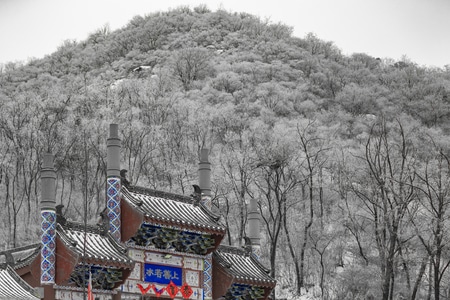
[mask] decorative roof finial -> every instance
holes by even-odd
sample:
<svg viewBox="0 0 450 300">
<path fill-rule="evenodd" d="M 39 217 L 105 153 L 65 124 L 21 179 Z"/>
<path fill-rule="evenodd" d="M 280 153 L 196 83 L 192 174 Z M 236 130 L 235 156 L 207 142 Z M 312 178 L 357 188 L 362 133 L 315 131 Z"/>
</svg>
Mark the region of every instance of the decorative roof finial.
<svg viewBox="0 0 450 300">
<path fill-rule="evenodd" d="M 128 170 L 124 169 L 120 170 L 121 185 L 127 187 L 131 186 L 130 185 L 130 181 L 126 178 Z"/>
</svg>

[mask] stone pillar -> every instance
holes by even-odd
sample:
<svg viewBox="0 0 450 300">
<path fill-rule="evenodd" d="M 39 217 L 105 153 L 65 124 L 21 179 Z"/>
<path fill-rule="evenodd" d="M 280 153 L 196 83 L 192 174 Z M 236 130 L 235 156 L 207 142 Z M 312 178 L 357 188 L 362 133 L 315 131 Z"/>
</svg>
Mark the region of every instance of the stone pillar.
<svg viewBox="0 0 450 300">
<path fill-rule="evenodd" d="M 208 159 L 209 149 L 203 148 L 201 151 L 199 166 L 198 170 L 199 182 L 199 186 L 201 190 L 201 203 L 211 210 L 212 209 L 211 194 L 211 165 Z M 204 299 L 212 299 L 212 254 L 208 254 L 204 260 L 204 266 L 203 270 L 204 284 L 203 288 L 204 292 Z"/>
<path fill-rule="evenodd" d="M 55 284 L 56 268 L 56 173 L 54 169 L 54 158 L 52 154 L 46 153 L 43 157 L 43 161 L 41 171 L 41 199 L 40 203 L 41 209 L 41 234 L 41 269 L 40 284 L 44 287 L 45 299 L 54 299 L 54 294 L 53 285 Z"/>
<path fill-rule="evenodd" d="M 210 209 L 212 208 L 211 197 L 211 165 L 208 159 L 209 149 L 203 148 L 201 151 L 199 166 L 198 170 L 199 182 L 199 186 L 201 190 L 201 201 L 206 207 Z"/>
<path fill-rule="evenodd" d="M 109 137 L 107 140 L 107 184 L 106 188 L 107 206 L 107 213 L 109 220 L 109 230 L 112 235 L 117 241 L 121 241 L 121 219 L 120 196 L 121 183 L 120 180 L 120 161 L 121 141 L 118 134 L 118 124 L 110 124 L 110 132 Z"/>
<path fill-rule="evenodd" d="M 260 229 L 260 216 L 257 205 L 257 200 L 253 198 L 249 201 L 248 212 L 248 238 L 251 240 L 252 254 L 259 260 L 261 256 L 261 252 Z"/>
</svg>

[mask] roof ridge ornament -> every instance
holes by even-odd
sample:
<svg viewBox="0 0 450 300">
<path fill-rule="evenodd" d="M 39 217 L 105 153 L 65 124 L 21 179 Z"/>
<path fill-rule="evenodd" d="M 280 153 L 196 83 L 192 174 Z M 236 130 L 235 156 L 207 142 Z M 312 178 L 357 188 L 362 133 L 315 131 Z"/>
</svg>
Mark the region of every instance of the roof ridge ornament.
<svg viewBox="0 0 450 300">
<path fill-rule="evenodd" d="M 201 203 L 202 197 L 202 193 L 199 185 L 196 184 L 192 185 L 195 191 L 189 196 L 191 196 L 193 200 L 192 203 L 197 206 Z"/>
<path fill-rule="evenodd" d="M 66 224 L 67 220 L 64 216 L 62 210 L 63 212 L 64 205 L 60 204 L 56 206 L 56 211 L 57 223 L 58 223 L 64 226 Z"/>
<path fill-rule="evenodd" d="M 127 187 L 128 187 L 132 184 L 131 183 L 126 177 L 127 177 L 127 172 L 129 171 L 125 169 L 121 169 L 120 172 L 121 185 Z"/>
<path fill-rule="evenodd" d="M 250 238 L 246 236 L 244 236 L 244 245 L 241 247 L 244 249 L 245 253 L 246 256 L 250 256 L 252 253 L 252 242 Z"/>
<path fill-rule="evenodd" d="M 107 214 L 107 208 L 105 207 L 100 213 L 100 219 L 97 225 L 100 229 L 102 235 L 106 235 L 108 233 L 109 229 L 109 218 Z"/>
</svg>

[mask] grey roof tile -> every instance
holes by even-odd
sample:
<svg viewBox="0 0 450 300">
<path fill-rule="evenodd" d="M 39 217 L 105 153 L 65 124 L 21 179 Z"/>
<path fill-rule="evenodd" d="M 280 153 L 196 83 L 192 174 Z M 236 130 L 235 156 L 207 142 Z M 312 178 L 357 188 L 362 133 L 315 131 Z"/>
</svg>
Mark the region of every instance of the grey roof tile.
<svg viewBox="0 0 450 300">
<path fill-rule="evenodd" d="M 40 299 L 35 290 L 30 286 L 9 266 L 3 265 L 0 269 L 0 299 L 5 300 L 36 300 Z"/>
<path fill-rule="evenodd" d="M 183 228 L 189 228 L 204 232 L 208 231 L 221 234 L 224 234 L 226 230 L 225 226 L 221 223 L 218 216 L 214 214 L 201 204 L 193 204 L 190 197 L 168 193 L 137 187 L 129 187 L 127 188 L 122 188 L 122 198 L 132 204 L 136 209 L 142 213 L 148 218 L 155 222 L 168 222 L 174 225 L 177 225 Z"/>
<path fill-rule="evenodd" d="M 28 265 L 40 254 L 40 243 L 32 244 L 20 247 L 15 248 L 0 252 L 0 264 L 4 263 L 8 264 L 17 270 L 18 269 Z"/>
<path fill-rule="evenodd" d="M 228 246 L 221 245 L 214 253 L 213 256 L 222 268 L 229 274 L 235 278 L 235 283 L 252 284 L 265 287 L 274 287 L 277 281 L 268 275 L 268 270 L 246 250 Z"/>
<path fill-rule="evenodd" d="M 66 222 L 62 227 L 60 223 L 57 226 L 57 234 L 66 245 L 72 249 L 83 258 L 83 257 L 88 260 L 101 262 L 106 266 L 113 264 L 119 264 L 131 267 L 133 264 L 133 260 L 128 256 L 126 247 L 118 243 L 109 233 L 105 233 L 101 230 L 91 225 L 85 226 L 82 224 L 71 222 Z"/>
</svg>

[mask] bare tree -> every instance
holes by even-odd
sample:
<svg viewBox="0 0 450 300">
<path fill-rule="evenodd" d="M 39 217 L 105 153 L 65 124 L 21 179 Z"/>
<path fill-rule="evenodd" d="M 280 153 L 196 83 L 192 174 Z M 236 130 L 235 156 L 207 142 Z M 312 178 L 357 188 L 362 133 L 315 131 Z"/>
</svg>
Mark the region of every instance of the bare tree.
<svg viewBox="0 0 450 300">
<path fill-rule="evenodd" d="M 302 172 L 305 177 L 305 186 L 307 189 L 306 194 L 304 188 L 302 193 L 303 197 L 302 202 L 304 207 L 307 211 L 303 228 L 303 241 L 300 247 L 300 253 L 299 262 L 300 262 L 297 286 L 297 293 L 300 294 L 301 288 L 304 287 L 305 269 L 305 255 L 312 226 L 315 219 L 315 210 L 316 202 L 319 201 L 320 212 L 320 216 L 323 217 L 323 202 L 321 186 L 319 183 L 321 179 L 321 171 L 326 161 L 325 152 L 330 149 L 324 147 L 324 141 L 317 136 L 313 129 L 313 122 L 309 122 L 304 128 L 297 126 L 297 134 L 301 156 L 303 160 L 300 172 Z M 297 265 L 297 259 L 295 256 L 293 251 L 291 249 L 291 253 Z"/>
<path fill-rule="evenodd" d="M 365 148 L 364 157 L 360 157 L 365 165 L 361 180 L 352 184 L 353 192 L 362 203 L 366 210 L 367 215 L 363 217 L 369 219 L 372 224 L 373 232 L 378 254 L 381 277 L 382 300 L 393 299 L 395 275 L 394 270 L 397 263 L 398 245 L 408 207 L 415 198 L 415 192 L 413 185 L 415 179 L 414 166 L 414 159 L 412 155 L 412 147 L 408 142 L 402 125 L 399 121 L 390 128 L 384 119 L 372 126 Z"/>
<path fill-rule="evenodd" d="M 210 67 L 209 62 L 210 53 L 206 49 L 200 48 L 186 48 L 180 50 L 177 54 L 174 63 L 173 67 L 175 76 L 180 80 L 183 86 L 186 91 L 190 89 L 192 83 L 197 80 L 204 78 L 208 71 Z"/>
<path fill-rule="evenodd" d="M 430 141 L 434 146 L 433 156 L 430 157 L 422 170 L 415 172 L 418 179 L 417 187 L 419 191 L 420 199 L 417 217 L 414 223 L 418 236 L 429 256 L 433 271 L 432 277 L 433 282 L 434 300 L 440 300 L 442 289 L 442 280 L 450 264 L 450 260 L 446 258 L 445 251 L 449 248 L 450 241 L 445 234 L 448 230 L 448 222 L 450 211 L 450 203 L 449 199 L 450 193 L 450 161 L 448 155 L 434 141 Z"/>
</svg>

